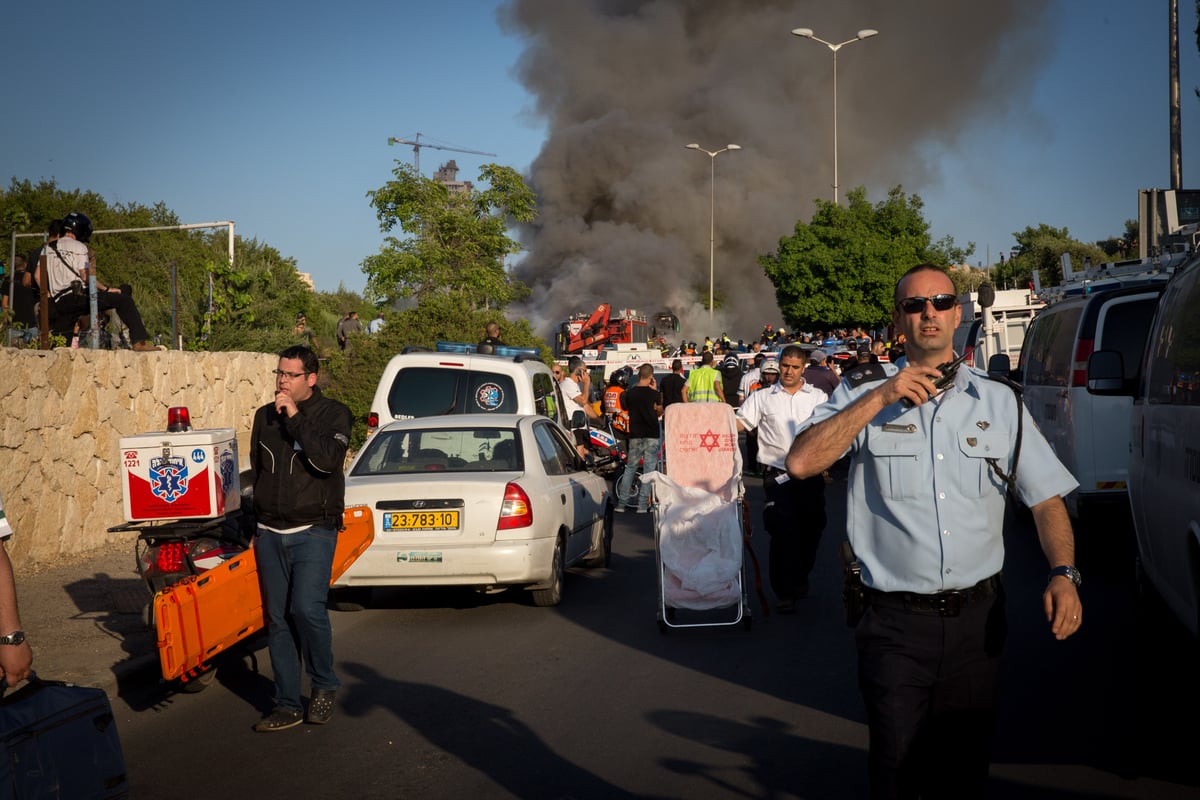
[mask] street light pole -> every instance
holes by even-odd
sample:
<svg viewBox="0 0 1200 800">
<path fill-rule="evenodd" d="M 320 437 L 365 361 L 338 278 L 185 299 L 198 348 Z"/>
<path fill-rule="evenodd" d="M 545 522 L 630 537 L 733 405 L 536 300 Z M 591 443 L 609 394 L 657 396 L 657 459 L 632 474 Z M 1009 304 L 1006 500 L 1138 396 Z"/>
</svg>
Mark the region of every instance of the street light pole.
<svg viewBox="0 0 1200 800">
<path fill-rule="evenodd" d="M 827 46 L 833 52 L 833 148 L 834 152 L 833 163 L 834 177 L 833 181 L 834 199 L 836 205 L 839 201 L 838 164 L 837 92 L 837 52 L 845 45 L 877 35 L 879 31 L 871 29 L 859 30 L 855 38 L 835 44 L 816 37 L 812 29 L 806 28 L 797 28 L 790 31 L 794 35 L 815 41 Z"/>
<path fill-rule="evenodd" d="M 697 143 L 686 144 L 686 149 L 692 149 L 707 154 L 710 158 L 710 275 L 709 298 L 710 325 L 713 321 L 714 309 L 714 267 L 715 245 L 715 160 L 716 156 L 723 152 L 741 150 L 740 145 L 730 143 L 720 150 L 710 151 L 703 148 Z"/>
</svg>

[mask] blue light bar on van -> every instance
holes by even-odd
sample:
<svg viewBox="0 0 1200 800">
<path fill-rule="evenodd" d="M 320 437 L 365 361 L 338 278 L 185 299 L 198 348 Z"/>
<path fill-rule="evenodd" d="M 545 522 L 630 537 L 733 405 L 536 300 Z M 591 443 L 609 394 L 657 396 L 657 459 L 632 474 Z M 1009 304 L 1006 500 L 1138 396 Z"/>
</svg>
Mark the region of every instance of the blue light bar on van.
<svg viewBox="0 0 1200 800">
<path fill-rule="evenodd" d="M 531 358 L 540 358 L 540 350 L 536 347 L 519 347 L 503 345 L 497 345 L 493 347 L 495 355 L 512 358 L 520 356 Z M 446 342 L 438 341 L 435 348 L 436 352 L 442 352 L 462 354 L 473 354 L 477 352 L 477 345 L 469 343 Z"/>
</svg>

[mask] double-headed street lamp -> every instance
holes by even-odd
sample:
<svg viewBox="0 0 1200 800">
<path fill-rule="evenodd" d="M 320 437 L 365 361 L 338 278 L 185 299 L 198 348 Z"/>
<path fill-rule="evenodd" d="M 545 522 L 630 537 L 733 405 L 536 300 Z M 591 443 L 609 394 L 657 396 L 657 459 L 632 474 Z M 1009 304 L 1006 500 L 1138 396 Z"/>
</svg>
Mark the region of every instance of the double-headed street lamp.
<svg viewBox="0 0 1200 800">
<path fill-rule="evenodd" d="M 855 38 L 836 44 L 826 41 L 815 36 L 813 30 L 808 28 L 796 28 L 791 31 L 792 34 L 803 38 L 810 39 L 825 45 L 833 52 L 833 108 L 834 152 L 833 162 L 834 174 L 833 187 L 835 204 L 839 202 L 838 181 L 837 104 L 837 72 L 836 65 L 837 51 L 845 45 L 877 35 L 879 31 L 871 29 L 859 30 Z"/>
<path fill-rule="evenodd" d="M 721 153 L 728 151 L 733 151 L 742 149 L 739 145 L 731 143 L 719 150 L 709 151 L 694 143 L 685 145 L 687 149 L 692 149 L 707 154 L 710 158 L 710 276 L 709 299 L 710 325 L 713 321 L 714 305 L 714 271 L 715 207 L 715 157 Z"/>
</svg>

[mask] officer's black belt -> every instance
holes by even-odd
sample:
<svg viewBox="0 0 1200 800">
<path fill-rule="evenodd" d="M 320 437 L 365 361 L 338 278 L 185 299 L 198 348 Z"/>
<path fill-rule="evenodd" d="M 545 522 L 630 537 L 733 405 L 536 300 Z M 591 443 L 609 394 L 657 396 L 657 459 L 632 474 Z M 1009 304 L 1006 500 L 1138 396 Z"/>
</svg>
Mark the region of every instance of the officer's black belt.
<svg viewBox="0 0 1200 800">
<path fill-rule="evenodd" d="M 912 613 L 945 616 L 957 616 L 963 608 L 996 597 L 1002 583 L 998 573 L 966 589 L 948 591 L 931 594 L 921 594 L 906 592 L 884 592 L 864 587 L 866 600 L 868 604 L 883 608 L 888 608 L 906 611 Z"/>
<path fill-rule="evenodd" d="M 763 469 L 763 474 L 764 478 L 772 478 L 778 475 L 786 472 L 787 470 L 767 465 Z"/>
</svg>

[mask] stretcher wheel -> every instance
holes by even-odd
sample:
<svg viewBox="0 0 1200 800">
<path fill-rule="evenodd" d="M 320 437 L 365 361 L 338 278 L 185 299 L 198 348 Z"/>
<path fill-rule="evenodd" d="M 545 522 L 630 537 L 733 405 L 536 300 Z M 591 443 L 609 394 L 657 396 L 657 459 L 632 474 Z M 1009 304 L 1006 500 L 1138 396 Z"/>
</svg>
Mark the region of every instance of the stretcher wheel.
<svg viewBox="0 0 1200 800">
<path fill-rule="evenodd" d="M 217 672 L 216 667 L 210 663 L 204 665 L 204 671 L 185 682 L 180 683 L 180 691 L 191 694 L 202 692 L 214 682 Z"/>
</svg>

